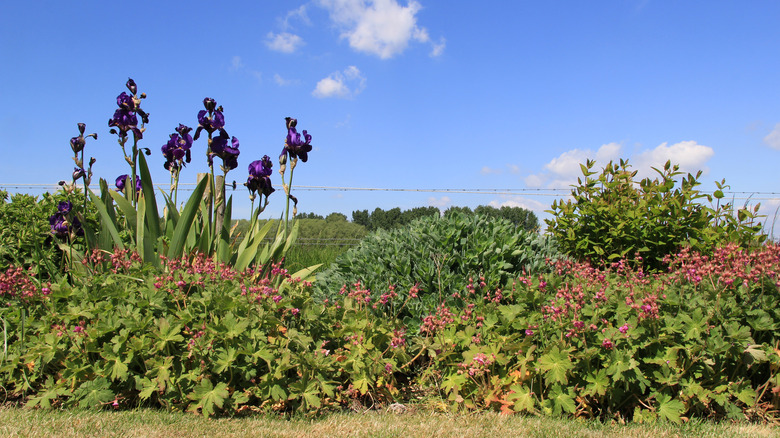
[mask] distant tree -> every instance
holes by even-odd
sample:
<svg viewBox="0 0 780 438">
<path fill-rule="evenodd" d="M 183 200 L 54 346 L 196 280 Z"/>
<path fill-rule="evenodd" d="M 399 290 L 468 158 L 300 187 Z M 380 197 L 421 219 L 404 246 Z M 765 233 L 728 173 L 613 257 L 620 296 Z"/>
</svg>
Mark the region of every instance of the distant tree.
<svg viewBox="0 0 780 438">
<path fill-rule="evenodd" d="M 495 218 L 503 218 L 513 223 L 516 227 L 520 227 L 527 231 L 532 231 L 538 229 L 538 220 L 536 216 L 532 211 L 518 207 L 503 206 L 499 209 L 491 206 L 480 205 L 474 209 L 474 213 Z"/>
<path fill-rule="evenodd" d="M 406 225 L 417 219 L 424 217 L 436 216 L 440 216 L 440 212 L 438 208 L 430 206 L 428 207 L 418 207 L 408 210 L 403 211 L 401 215 L 401 225 Z"/>
<path fill-rule="evenodd" d="M 462 212 L 467 214 L 471 214 L 474 212 L 468 207 L 451 206 L 444 212 L 444 216 L 446 216 L 455 212 Z"/>
<path fill-rule="evenodd" d="M 347 216 L 341 213 L 335 212 L 333 212 L 328 215 L 325 219 L 325 221 L 329 223 L 332 222 L 347 222 Z"/>
<path fill-rule="evenodd" d="M 360 210 L 352 212 L 352 222 L 356 224 L 364 226 L 366 229 L 370 229 L 370 216 L 368 210 Z"/>
<path fill-rule="evenodd" d="M 295 216 L 300 219 L 324 219 L 324 217 L 320 215 L 318 215 L 312 212 L 308 212 L 310 213 L 299 213 L 299 214 Z"/>
<path fill-rule="evenodd" d="M 402 213 L 400 207 L 396 207 L 386 211 L 385 218 L 385 225 L 381 228 L 389 229 L 397 227 L 401 225 L 401 221 Z"/>
</svg>

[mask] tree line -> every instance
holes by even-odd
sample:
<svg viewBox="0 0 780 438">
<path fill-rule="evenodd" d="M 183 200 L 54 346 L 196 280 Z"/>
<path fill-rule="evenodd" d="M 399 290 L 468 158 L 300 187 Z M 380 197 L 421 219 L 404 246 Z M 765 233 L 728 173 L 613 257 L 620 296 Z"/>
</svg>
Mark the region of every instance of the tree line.
<svg viewBox="0 0 780 438">
<path fill-rule="evenodd" d="M 363 226 L 369 231 L 380 229 L 391 229 L 404 226 L 421 217 L 438 216 L 442 215 L 441 211 L 435 207 L 418 207 L 402 211 L 398 206 L 389 210 L 377 208 L 372 212 L 365 210 L 357 210 L 352 212 L 352 222 Z M 477 214 L 506 219 L 517 227 L 530 231 L 538 230 L 539 226 L 538 219 L 532 211 L 518 207 L 505 206 L 498 208 L 490 206 L 481 205 L 472 210 L 468 207 L 451 207 L 442 213 L 446 216 L 455 212 L 460 212 L 468 214 Z"/>
</svg>

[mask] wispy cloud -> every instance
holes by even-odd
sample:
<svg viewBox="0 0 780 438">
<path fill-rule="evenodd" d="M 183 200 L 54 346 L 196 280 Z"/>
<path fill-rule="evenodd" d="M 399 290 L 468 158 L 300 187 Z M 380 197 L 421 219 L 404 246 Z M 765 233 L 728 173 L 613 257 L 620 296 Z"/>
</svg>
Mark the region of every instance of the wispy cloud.
<svg viewBox="0 0 780 438">
<path fill-rule="evenodd" d="M 235 57 L 234 55 L 231 61 L 231 70 L 236 71 L 242 69 L 244 66 L 243 62 L 241 58 L 241 57 L 236 55 Z"/>
<path fill-rule="evenodd" d="M 506 171 L 513 174 L 517 174 L 520 170 L 518 165 L 513 164 L 507 164 L 505 168 L 492 168 L 488 166 L 483 166 L 480 170 L 481 175 L 491 175 L 493 174 L 498 175 L 502 174 Z"/>
<path fill-rule="evenodd" d="M 440 56 L 443 52 L 445 45 L 445 41 L 443 37 L 434 43 L 425 28 L 418 26 L 416 15 L 422 7 L 418 2 L 411 0 L 403 7 L 395 0 L 319 0 L 318 4 L 328 11 L 333 22 L 342 29 L 341 37 L 348 40 L 350 47 L 358 51 L 376 55 L 383 59 L 388 59 L 403 52 L 408 46 L 411 40 L 432 45 L 431 56 Z"/>
<path fill-rule="evenodd" d="M 428 201 L 428 205 L 431 206 L 441 209 L 443 209 L 447 207 L 451 204 L 451 200 L 448 196 L 444 196 L 440 198 L 433 197 L 429 197 L 427 201 Z"/>
<path fill-rule="evenodd" d="M 366 80 L 358 68 L 354 66 L 349 66 L 344 71 L 332 73 L 318 82 L 315 89 L 312 93 L 313 96 L 320 98 L 327 98 L 331 97 L 344 98 L 351 98 L 362 92 L 366 85 Z"/>
<path fill-rule="evenodd" d="M 269 32 L 266 38 L 266 46 L 272 50 L 284 53 L 294 53 L 298 48 L 304 44 L 303 40 L 300 36 L 286 32 L 277 33 Z"/>
<path fill-rule="evenodd" d="M 307 5 L 302 5 L 295 9 L 288 11 L 284 18 L 279 19 L 280 25 L 283 30 L 288 30 L 293 27 L 292 21 L 300 21 L 307 25 L 311 25 L 311 22 L 308 16 L 307 11 Z"/>
<path fill-rule="evenodd" d="M 763 140 L 765 144 L 774 149 L 780 150 L 780 122 L 774 126 L 774 128 Z"/>
<path fill-rule="evenodd" d="M 652 177 L 657 175 L 651 167 L 662 168 L 667 160 L 679 165 L 681 171 L 694 173 L 700 170 L 706 173 L 708 169 L 705 165 L 714 154 L 714 150 L 710 147 L 698 144 L 694 141 L 684 141 L 670 145 L 663 143 L 655 148 L 650 150 L 641 151 L 632 157 L 621 156 L 622 146 L 617 143 L 604 144 L 596 151 L 589 149 L 573 149 L 565 152 L 549 161 L 544 167 L 542 172 L 530 175 L 525 178 L 525 182 L 528 187 L 563 188 L 570 188 L 582 174 L 580 164 L 584 164 L 588 159 L 595 160 L 597 168 L 601 168 L 610 161 L 616 161 L 621 158 L 628 158 L 632 169 L 637 170 L 639 178 Z"/>
<path fill-rule="evenodd" d="M 497 200 L 489 201 L 488 205 L 496 208 L 500 208 L 505 206 L 512 207 L 517 207 L 536 212 L 542 212 L 546 209 L 550 208 L 549 204 L 544 203 L 524 197 L 518 196 L 510 196 Z"/>
<path fill-rule="evenodd" d="M 277 85 L 282 86 L 288 86 L 293 85 L 299 83 L 299 81 L 295 79 L 288 79 L 284 78 L 280 75 L 277 73 L 278 74 L 274 74 L 274 81 Z"/>
<path fill-rule="evenodd" d="M 244 74 L 248 74 L 254 77 L 258 82 L 262 82 L 262 72 L 257 70 L 250 69 L 246 67 L 243 60 L 241 56 L 236 55 L 231 58 L 229 67 L 230 71 L 239 73 Z"/>
</svg>

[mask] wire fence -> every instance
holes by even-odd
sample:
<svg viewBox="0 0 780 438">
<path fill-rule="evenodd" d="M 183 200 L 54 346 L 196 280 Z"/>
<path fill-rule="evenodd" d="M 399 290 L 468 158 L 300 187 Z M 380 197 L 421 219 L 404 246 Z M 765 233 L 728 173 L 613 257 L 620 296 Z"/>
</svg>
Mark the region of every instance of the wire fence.
<svg viewBox="0 0 780 438">
<path fill-rule="evenodd" d="M 321 186 L 310 186 L 296 185 L 294 190 L 307 191 L 341 191 L 400 192 L 435 193 L 462 194 L 498 195 L 561 197 L 571 194 L 571 188 L 493 188 L 489 189 L 475 188 L 408 188 L 374 187 Z M 728 200 L 761 201 L 777 200 L 780 196 L 780 192 L 760 191 L 722 191 Z M 15 192 L 26 192 L 33 191 L 38 192 L 55 191 L 60 188 L 58 184 L 4 183 L 0 183 L 0 189 Z M 179 183 L 179 191 L 193 191 L 197 183 Z M 226 187 L 230 190 L 247 191 L 246 186 L 227 184 Z M 156 184 L 155 187 L 161 190 L 167 190 L 171 187 L 166 184 Z M 80 184 L 76 186 L 83 188 Z"/>
</svg>

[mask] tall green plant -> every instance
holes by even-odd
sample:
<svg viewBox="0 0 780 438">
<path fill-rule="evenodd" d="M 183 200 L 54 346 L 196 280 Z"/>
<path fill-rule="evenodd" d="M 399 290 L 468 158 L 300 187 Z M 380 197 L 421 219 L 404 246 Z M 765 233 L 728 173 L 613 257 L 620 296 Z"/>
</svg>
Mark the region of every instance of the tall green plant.
<svg viewBox="0 0 780 438">
<path fill-rule="evenodd" d="M 484 281 L 489 288 L 504 288 L 516 275 L 546 272 L 549 268 L 546 259 L 556 259 L 560 256 L 553 238 L 522 230 L 507 220 L 475 214 L 453 213 L 443 217 L 436 215 L 416 220 L 406 227 L 388 231 L 380 230 L 369 235 L 358 245 L 339 256 L 332 265 L 318 274 L 315 288 L 318 296 L 332 300 L 356 283 L 369 291 L 371 302 L 388 301 L 399 311 L 399 316 L 408 317 L 418 324 L 424 315 L 434 311 L 440 304 L 458 302 L 461 295 L 469 293 L 469 286 Z M 392 296 L 385 296 L 389 286 L 393 288 Z"/>
<path fill-rule="evenodd" d="M 744 208 L 736 210 L 730 203 L 721 204 L 725 182 L 718 183 L 718 190 L 712 195 L 703 193 L 697 189 L 701 172 L 684 176 L 677 166 L 667 162 L 662 170 L 653 168 L 660 175 L 654 179 L 646 178 L 639 181 L 635 179 L 637 171 L 630 170 L 628 161 L 620 160 L 619 165 L 609 162 L 600 173 L 592 170 L 596 161 L 589 160 L 581 166 L 585 180 L 579 179 L 568 200 L 554 202 L 551 209 L 552 219 L 546 219 L 548 232 L 555 237 L 563 250 L 577 259 L 589 261 L 594 264 L 603 264 L 622 259 L 653 269 L 661 269 L 665 255 L 675 253 L 685 244 L 705 253 L 718 245 L 732 242 L 747 245 L 763 242 L 766 238 L 757 219 L 758 204 L 751 210 Z M 711 207 L 713 199 L 718 201 Z"/>
</svg>

